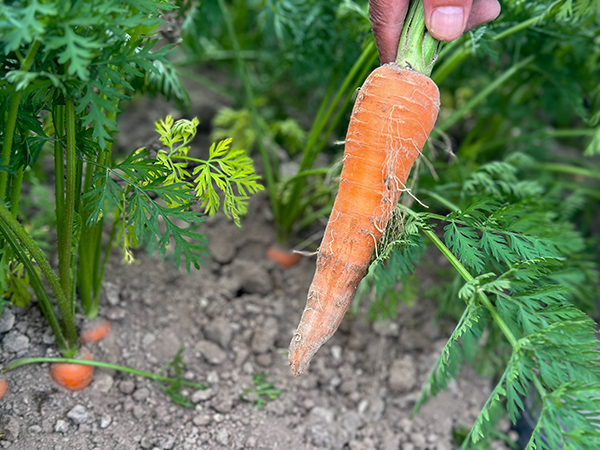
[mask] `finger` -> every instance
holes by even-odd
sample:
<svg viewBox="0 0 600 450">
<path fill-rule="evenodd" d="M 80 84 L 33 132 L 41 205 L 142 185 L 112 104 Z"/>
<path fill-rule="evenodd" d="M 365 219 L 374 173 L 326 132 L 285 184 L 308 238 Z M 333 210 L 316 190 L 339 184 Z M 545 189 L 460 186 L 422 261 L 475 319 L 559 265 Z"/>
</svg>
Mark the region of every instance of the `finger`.
<svg viewBox="0 0 600 450">
<path fill-rule="evenodd" d="M 384 64 L 395 61 L 397 54 L 399 39 L 404 20 L 408 9 L 409 0 L 369 0 L 369 14 L 373 32 L 378 50 L 381 63 Z"/>
<path fill-rule="evenodd" d="M 431 35 L 438 40 L 447 41 L 454 40 L 461 36 L 465 29 L 470 15 L 473 0 L 424 0 L 425 21 L 428 29 Z"/>
<path fill-rule="evenodd" d="M 468 31 L 482 24 L 487 23 L 497 18 L 501 11 L 500 3 L 496 0 L 474 0 L 471 10 L 471 13 L 468 19 L 465 31 Z"/>
</svg>

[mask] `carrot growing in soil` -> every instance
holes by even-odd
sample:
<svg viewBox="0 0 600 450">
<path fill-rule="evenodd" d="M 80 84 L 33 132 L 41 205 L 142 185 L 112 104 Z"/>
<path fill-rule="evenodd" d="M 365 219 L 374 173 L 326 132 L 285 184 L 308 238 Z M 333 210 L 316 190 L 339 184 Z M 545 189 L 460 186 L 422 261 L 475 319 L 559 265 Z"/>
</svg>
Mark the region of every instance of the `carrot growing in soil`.
<svg viewBox="0 0 600 450">
<path fill-rule="evenodd" d="M 318 350 L 336 331 L 351 302 L 360 281 L 365 275 L 377 244 L 383 233 L 405 187 L 411 169 L 434 126 L 439 109 L 439 92 L 435 83 L 429 78 L 439 45 L 425 30 L 422 2 L 414 1 L 411 6 L 401 38 L 397 63 L 383 65 L 372 72 L 362 86 L 353 109 L 345 143 L 344 164 L 341 175 L 339 192 L 334 204 L 317 257 L 316 272 L 309 290 L 307 304 L 290 345 L 289 360 L 293 374 L 297 377 L 306 371 L 312 358 Z"/>
<path fill-rule="evenodd" d="M 6 378 L 1 376 L 0 377 L 0 401 L 1 401 L 3 397 L 4 397 L 8 390 L 8 383 Z"/>
<path fill-rule="evenodd" d="M 97 317 L 91 321 L 86 324 L 81 332 L 80 337 L 80 341 L 83 343 L 96 343 L 107 337 L 110 332 L 111 328 L 110 322 L 106 319 Z"/>
<path fill-rule="evenodd" d="M 92 380 L 94 371 L 94 367 L 90 365 L 77 364 L 73 363 L 54 363 L 49 366 L 50 375 L 55 382 L 61 386 L 74 391 L 82 390 L 90 384 Z M 83 346 L 77 358 L 78 359 L 92 361 L 92 354 Z"/>
</svg>

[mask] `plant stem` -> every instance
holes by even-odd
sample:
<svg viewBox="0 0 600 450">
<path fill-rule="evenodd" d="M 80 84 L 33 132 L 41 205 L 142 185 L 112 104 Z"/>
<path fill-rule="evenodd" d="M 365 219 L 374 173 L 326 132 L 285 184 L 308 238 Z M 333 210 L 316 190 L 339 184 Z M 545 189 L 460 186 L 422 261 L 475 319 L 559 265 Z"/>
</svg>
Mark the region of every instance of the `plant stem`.
<svg viewBox="0 0 600 450">
<path fill-rule="evenodd" d="M 18 115 L 18 111 L 22 95 L 22 91 L 18 91 L 13 94 L 6 122 L 4 134 L 4 140 L 2 148 L 2 152 L 0 158 L 0 165 L 9 165 L 11 155 L 14 136 Z M 25 60 L 22 64 L 20 70 L 23 71 L 28 71 L 41 44 L 39 41 L 34 41 L 29 50 Z M 8 171 L 0 171 L 0 201 L 4 200 L 6 194 L 8 181 Z"/>
<path fill-rule="evenodd" d="M 464 106 L 457 110 L 435 128 L 431 134 L 431 138 L 440 134 L 446 131 L 466 114 L 474 108 L 477 104 L 483 100 L 507 80 L 518 72 L 522 68 L 534 60 L 534 55 L 532 55 L 511 67 L 489 84 L 477 94 L 470 99 Z"/>
<path fill-rule="evenodd" d="M 198 389 L 205 389 L 208 387 L 202 383 L 196 383 L 181 379 L 176 379 L 119 365 L 98 361 L 94 361 L 71 358 L 34 357 L 30 358 L 24 358 L 12 361 L 6 365 L 2 372 L 3 373 L 16 369 L 24 365 L 38 363 L 66 363 L 92 366 L 121 371 L 149 378 L 155 381 L 178 382 L 182 385 L 194 387 Z"/>
<path fill-rule="evenodd" d="M 425 75 L 430 76 L 440 48 L 442 43 L 431 36 L 427 30 L 425 24 L 425 16 L 422 1 L 412 1 L 406 18 L 400 38 L 396 64 L 403 68 L 407 67 Z"/>
<path fill-rule="evenodd" d="M 455 268 L 462 277 L 468 282 L 473 280 L 473 277 L 442 241 L 438 238 L 432 230 L 422 230 L 432 241 L 441 252 Z M 478 299 L 486 308 L 513 348 L 517 346 L 517 340 L 512 332 L 498 313 L 495 307 L 483 292 L 479 292 Z"/>
<path fill-rule="evenodd" d="M 4 221 L 0 221 L 0 231 L 8 243 L 12 248 L 15 254 L 27 270 L 30 278 L 30 284 L 34 291 L 38 300 L 38 303 L 52 330 L 55 335 L 59 349 L 66 349 L 68 346 L 56 315 L 53 306 L 43 285 L 36 269 L 33 265 L 28 255 Z"/>
<path fill-rule="evenodd" d="M 17 171 L 16 175 L 13 179 L 11 187 L 11 212 L 15 218 L 18 213 L 18 209 L 21 190 L 23 180 L 24 172 L 24 168 L 20 167 Z"/>
<path fill-rule="evenodd" d="M 54 127 L 54 146 L 55 186 L 55 201 L 56 209 L 55 213 L 58 244 L 58 248 L 62 248 L 63 244 L 62 239 L 63 235 L 62 230 L 62 219 L 64 216 L 64 156 L 62 139 L 64 135 L 64 105 L 55 104 L 52 118 Z"/>
<path fill-rule="evenodd" d="M 67 298 L 61 286 L 60 280 L 51 268 L 42 251 L 17 220 L 3 204 L 0 204 L 0 220 L 3 220 L 8 228 L 26 249 L 38 265 L 50 285 L 55 296 L 61 313 L 66 342 L 67 347 L 60 352 L 67 356 L 74 356 L 77 350 L 77 332 L 75 328 L 75 322 L 70 303 Z"/>
<path fill-rule="evenodd" d="M 65 112 L 66 140 L 66 178 L 65 203 L 61 220 L 61 245 L 59 249 L 59 273 L 63 291 L 68 299 L 72 299 L 71 294 L 72 286 L 70 273 L 72 257 L 73 237 L 73 226 L 75 210 L 76 184 L 76 152 L 75 129 L 75 110 L 73 100 L 67 98 Z"/>
<path fill-rule="evenodd" d="M 246 72 L 245 62 L 241 56 L 241 51 L 240 47 L 233 24 L 227 10 L 224 0 L 218 0 L 219 6 L 225 22 L 236 56 L 236 60 L 246 95 L 248 104 L 252 114 L 252 124 L 256 134 L 259 150 L 263 164 L 268 192 L 273 213 L 277 220 L 279 216 L 279 210 L 275 195 L 275 179 L 273 174 L 271 157 L 265 146 L 262 131 L 258 122 L 258 111 L 256 105 L 252 88 Z"/>
<path fill-rule="evenodd" d="M 554 163 L 541 163 L 534 166 L 537 170 L 545 171 L 549 171 L 572 174 L 573 175 L 583 176 L 589 178 L 600 180 L 600 173 L 598 171 L 570 165 Z"/>
</svg>

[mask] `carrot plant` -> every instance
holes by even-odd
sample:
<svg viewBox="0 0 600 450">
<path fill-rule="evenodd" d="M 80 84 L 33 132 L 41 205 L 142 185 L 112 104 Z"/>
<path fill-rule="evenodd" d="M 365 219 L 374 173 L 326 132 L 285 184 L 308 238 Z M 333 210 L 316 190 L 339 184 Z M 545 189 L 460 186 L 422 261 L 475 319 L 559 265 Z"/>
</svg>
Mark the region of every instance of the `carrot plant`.
<svg viewBox="0 0 600 450">
<path fill-rule="evenodd" d="M 178 268 L 183 256 L 187 270 L 198 268 L 202 258 L 203 236 L 195 230 L 205 215 L 213 215 L 221 206 L 219 192 L 224 191 L 222 210 L 238 224 L 240 215 L 245 214 L 248 197 L 261 189 L 251 161 L 242 150 L 230 150 L 230 139 L 214 144 L 206 161 L 187 156 L 198 123 L 197 119 L 174 121 L 170 116 L 156 124 L 162 146 L 155 155 L 140 147 L 118 163 L 114 161 L 112 150 L 120 101 L 130 98 L 138 86 L 186 101 L 187 96 L 167 56 L 171 46 L 156 47 L 162 13 L 176 8 L 168 2 L 151 0 L 98 2 L 77 0 L 68 4 L 24 0 L 0 4 L 0 62 L 4 76 L 0 82 L 0 140 L 2 144 L 0 167 L 0 282 L 4 298 L 20 301 L 26 299 L 25 286 L 30 285 L 56 337 L 59 349 L 66 358 L 74 356 L 78 349 L 75 319 L 78 304 L 88 318 L 96 317 L 104 270 L 111 248 L 119 243 L 126 263 L 133 259 L 132 247 L 143 245 L 163 257 L 169 252 Z M 53 157 L 57 272 L 36 238 L 36 233 L 20 213 L 20 197 L 34 168 L 38 167 L 46 153 Z M 103 246 L 104 224 L 109 231 L 108 244 Z M 199 202 L 201 207 L 192 211 L 191 206 Z"/>
</svg>

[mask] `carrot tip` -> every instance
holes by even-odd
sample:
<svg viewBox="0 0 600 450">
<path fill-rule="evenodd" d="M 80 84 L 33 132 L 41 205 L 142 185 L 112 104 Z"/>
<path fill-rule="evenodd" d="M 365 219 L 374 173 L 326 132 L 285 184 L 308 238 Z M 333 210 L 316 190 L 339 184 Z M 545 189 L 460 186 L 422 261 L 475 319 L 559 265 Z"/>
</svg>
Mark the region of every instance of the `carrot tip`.
<svg viewBox="0 0 600 450">
<path fill-rule="evenodd" d="M 6 378 L 2 377 L 0 377 L 0 402 L 8 391 L 8 382 Z"/>
<path fill-rule="evenodd" d="M 280 266 L 284 268 L 288 268 L 293 266 L 299 262 L 302 256 L 301 254 L 288 251 L 284 250 L 271 246 L 266 250 L 267 257 L 277 262 Z"/>
</svg>

